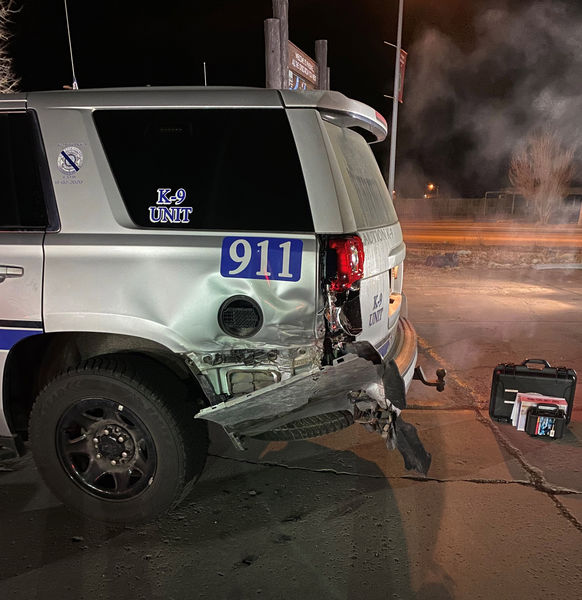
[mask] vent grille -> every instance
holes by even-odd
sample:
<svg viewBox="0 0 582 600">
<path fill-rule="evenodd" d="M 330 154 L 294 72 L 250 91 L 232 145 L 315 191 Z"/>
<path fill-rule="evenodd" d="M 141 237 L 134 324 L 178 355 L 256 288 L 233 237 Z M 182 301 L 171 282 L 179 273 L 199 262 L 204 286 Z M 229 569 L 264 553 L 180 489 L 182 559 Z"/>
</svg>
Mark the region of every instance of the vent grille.
<svg viewBox="0 0 582 600">
<path fill-rule="evenodd" d="M 234 337 L 244 338 L 253 336 L 261 329 L 263 322 L 263 317 L 261 309 L 255 301 L 245 296 L 235 296 L 224 302 L 220 309 L 218 317 L 220 327 L 226 333 Z"/>
</svg>

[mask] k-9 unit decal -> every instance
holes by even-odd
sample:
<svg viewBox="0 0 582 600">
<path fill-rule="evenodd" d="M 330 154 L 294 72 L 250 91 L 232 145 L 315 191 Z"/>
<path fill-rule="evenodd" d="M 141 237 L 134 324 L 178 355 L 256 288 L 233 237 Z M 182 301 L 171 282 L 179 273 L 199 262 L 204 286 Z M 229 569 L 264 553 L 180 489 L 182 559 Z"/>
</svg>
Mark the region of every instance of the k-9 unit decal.
<svg viewBox="0 0 582 600">
<path fill-rule="evenodd" d="M 298 281 L 301 276 L 303 242 L 297 239 L 253 237 L 225 237 L 222 244 L 221 263 L 221 275 L 225 277 L 289 281 Z"/>
<path fill-rule="evenodd" d="M 369 316 L 369 321 L 367 325 L 372 326 L 381 321 L 383 314 L 384 310 L 383 301 L 383 294 L 381 293 L 373 296 L 373 308 Z"/>
<path fill-rule="evenodd" d="M 187 196 L 186 191 L 182 188 L 177 189 L 175 194 L 171 195 L 171 188 L 159 188 L 157 191 L 157 200 L 155 205 L 149 207 L 149 219 L 151 223 L 170 223 L 174 224 L 185 223 L 189 223 L 193 208 L 190 206 L 181 206 Z"/>
</svg>

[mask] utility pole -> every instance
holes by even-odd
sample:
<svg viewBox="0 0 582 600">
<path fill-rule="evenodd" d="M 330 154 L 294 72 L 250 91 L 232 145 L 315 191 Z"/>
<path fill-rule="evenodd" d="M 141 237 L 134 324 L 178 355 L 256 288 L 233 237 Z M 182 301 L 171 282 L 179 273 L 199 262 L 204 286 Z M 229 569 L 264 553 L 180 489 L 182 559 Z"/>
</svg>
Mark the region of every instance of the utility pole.
<svg viewBox="0 0 582 600">
<path fill-rule="evenodd" d="M 288 54 L 289 32 L 288 9 L 288 0 L 272 0 L 273 12 L 274 18 L 279 20 L 280 32 L 280 53 L 281 75 L 280 89 L 287 89 L 289 85 L 288 80 Z"/>
<path fill-rule="evenodd" d="M 280 26 L 279 19 L 274 18 L 270 19 L 266 19 L 264 23 L 265 35 L 265 55 L 266 77 L 266 87 L 273 89 L 280 89 L 282 80 L 281 50 L 280 49 Z"/>
<path fill-rule="evenodd" d="M 389 166 L 389 179 L 388 184 L 390 196 L 394 199 L 395 173 L 396 146 L 397 130 L 397 123 L 400 85 L 400 62 L 402 38 L 403 5 L 405 0 L 399 0 L 398 25 L 395 65 L 393 101 L 392 121 L 390 147 Z"/>
<path fill-rule="evenodd" d="M 315 55 L 319 70 L 318 75 L 318 89 L 326 90 L 330 89 L 328 81 L 329 71 L 327 64 L 327 57 L 328 45 L 327 40 L 316 40 L 315 45 Z"/>
</svg>

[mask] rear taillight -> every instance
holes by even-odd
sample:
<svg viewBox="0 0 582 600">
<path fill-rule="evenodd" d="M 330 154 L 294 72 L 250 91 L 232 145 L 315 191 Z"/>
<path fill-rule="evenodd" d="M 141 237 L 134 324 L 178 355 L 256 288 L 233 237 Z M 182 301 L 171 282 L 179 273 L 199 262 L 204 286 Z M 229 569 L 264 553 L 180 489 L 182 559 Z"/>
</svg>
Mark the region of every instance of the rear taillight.
<svg viewBox="0 0 582 600">
<path fill-rule="evenodd" d="M 364 251 L 361 239 L 357 236 L 350 236 L 339 238 L 331 238 L 328 243 L 328 247 L 336 252 L 337 260 L 337 265 L 336 274 L 330 282 L 330 287 L 333 292 L 342 292 L 348 290 L 359 280 L 363 277 L 364 271 Z"/>
</svg>

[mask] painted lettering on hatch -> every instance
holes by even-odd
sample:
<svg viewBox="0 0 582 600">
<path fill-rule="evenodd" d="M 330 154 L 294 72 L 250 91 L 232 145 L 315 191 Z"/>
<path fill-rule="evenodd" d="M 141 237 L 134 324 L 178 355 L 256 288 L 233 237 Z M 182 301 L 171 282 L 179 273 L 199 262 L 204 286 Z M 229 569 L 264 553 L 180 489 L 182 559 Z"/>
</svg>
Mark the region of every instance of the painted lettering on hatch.
<svg viewBox="0 0 582 600">
<path fill-rule="evenodd" d="M 373 301 L 373 310 L 369 316 L 369 327 L 381 321 L 383 313 L 384 307 L 382 306 L 383 300 L 383 296 L 381 292 L 379 295 L 375 295 Z"/>
</svg>

